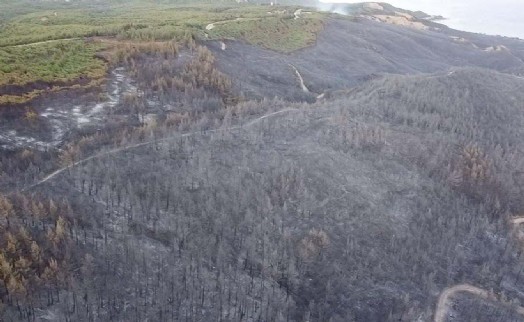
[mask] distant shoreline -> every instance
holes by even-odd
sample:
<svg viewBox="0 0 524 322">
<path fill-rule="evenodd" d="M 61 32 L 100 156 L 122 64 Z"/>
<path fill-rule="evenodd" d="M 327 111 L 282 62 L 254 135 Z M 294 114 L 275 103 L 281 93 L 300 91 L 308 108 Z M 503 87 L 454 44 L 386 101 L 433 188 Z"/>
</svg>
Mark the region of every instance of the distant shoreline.
<svg viewBox="0 0 524 322">
<path fill-rule="evenodd" d="M 442 3 L 437 0 L 428 1 L 423 3 L 410 2 L 410 0 L 391 0 L 387 1 L 375 1 L 377 2 L 386 3 L 397 8 L 419 13 L 425 13 L 428 17 L 420 17 L 418 18 L 443 24 L 450 28 L 460 31 L 524 40 L 524 21 L 522 14 L 524 11 L 524 2 L 510 5 L 494 4 L 479 6 L 475 0 L 462 0 L 459 5 L 451 5 L 448 3 Z M 324 5 L 329 3 L 341 5 L 346 4 L 354 4 L 361 3 L 363 0 L 320 0 Z"/>
</svg>

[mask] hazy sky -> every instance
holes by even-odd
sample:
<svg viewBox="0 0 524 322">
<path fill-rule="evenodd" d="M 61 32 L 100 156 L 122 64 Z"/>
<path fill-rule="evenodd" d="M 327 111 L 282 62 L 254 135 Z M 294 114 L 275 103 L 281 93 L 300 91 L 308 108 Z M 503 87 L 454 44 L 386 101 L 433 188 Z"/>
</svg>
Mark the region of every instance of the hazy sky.
<svg viewBox="0 0 524 322">
<path fill-rule="evenodd" d="M 488 34 L 500 35 L 524 38 L 524 0 L 388 0 L 382 0 L 382 2 L 386 2 L 398 7 L 411 10 L 420 10 L 433 15 L 442 15 L 448 19 L 441 22 L 451 27 L 457 29 Z M 365 0 L 356 1 L 352 0 L 320 0 L 323 2 L 330 2 L 349 3 L 364 2 Z"/>
</svg>

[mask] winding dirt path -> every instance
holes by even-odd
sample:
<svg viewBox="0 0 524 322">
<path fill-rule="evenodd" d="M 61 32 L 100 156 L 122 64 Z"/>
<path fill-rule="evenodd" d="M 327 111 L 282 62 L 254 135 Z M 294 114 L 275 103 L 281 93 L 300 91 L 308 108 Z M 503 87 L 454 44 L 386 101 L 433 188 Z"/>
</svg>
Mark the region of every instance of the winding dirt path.
<svg viewBox="0 0 524 322">
<path fill-rule="evenodd" d="M 231 127 L 224 129 L 220 128 L 203 131 L 195 131 L 187 133 L 174 135 L 157 140 L 152 140 L 131 145 L 117 148 L 102 152 L 85 158 L 75 162 L 68 166 L 59 169 L 49 174 L 40 180 L 21 189 L 20 191 L 24 192 L 49 181 L 64 172 L 72 168 L 85 163 L 91 160 L 117 153 L 152 144 L 166 141 L 178 137 L 188 137 L 196 134 L 217 132 L 223 130 L 234 130 L 252 126 L 272 116 L 292 111 L 297 111 L 299 109 L 289 108 L 267 114 L 257 118 L 245 124 Z"/>
<path fill-rule="evenodd" d="M 520 306 L 510 306 L 510 304 L 503 302 L 494 294 L 484 289 L 479 288 L 469 284 L 459 284 L 447 288 L 442 291 L 439 297 L 434 314 L 434 322 L 444 322 L 447 320 L 447 316 L 451 299 L 456 293 L 463 292 L 469 293 L 489 301 L 498 302 L 505 306 L 511 307 L 518 313 L 524 316 L 524 307 Z M 520 217 L 516 217 L 510 220 L 510 222 L 515 230 L 519 225 L 524 223 L 524 216 Z"/>
<path fill-rule="evenodd" d="M 446 320 L 449 307 L 449 303 L 454 295 L 459 292 L 464 292 L 472 294 L 486 300 L 495 302 L 499 302 L 503 305 L 515 309 L 517 313 L 518 313 L 524 316 L 524 307 L 519 306 L 517 307 L 512 306 L 508 303 L 502 302 L 495 294 L 488 291 L 484 289 L 479 288 L 469 284 L 460 284 L 444 289 L 439 297 L 434 317 L 434 322 L 445 322 Z"/>
<path fill-rule="evenodd" d="M 213 29 L 218 25 L 226 24 L 231 22 L 248 21 L 254 21 L 264 19 L 262 18 L 242 18 L 238 17 L 240 18 L 231 19 L 227 20 L 219 21 L 212 23 L 209 24 L 204 28 L 208 31 Z"/>
<path fill-rule="evenodd" d="M 459 292 L 467 292 L 488 300 L 491 299 L 488 291 L 478 288 L 468 284 L 460 284 L 444 289 L 440 295 L 437 304 L 434 316 L 434 322 L 445 322 L 446 320 L 449 307 L 449 303 L 452 296 Z"/>
<path fill-rule="evenodd" d="M 310 92 L 306 85 L 305 86 L 304 80 L 302 76 L 298 70 L 294 65 L 290 64 L 288 65 L 290 66 L 294 69 L 295 73 L 299 80 L 302 91 L 308 93 Z"/>
<path fill-rule="evenodd" d="M 0 48 L 26 47 L 30 46 L 43 44 L 56 42 L 63 41 L 68 41 L 79 40 L 83 38 L 75 37 L 77 38 L 71 38 L 55 39 L 44 41 L 35 42 L 29 43 L 24 44 L 14 45 L 1 46 Z"/>
</svg>

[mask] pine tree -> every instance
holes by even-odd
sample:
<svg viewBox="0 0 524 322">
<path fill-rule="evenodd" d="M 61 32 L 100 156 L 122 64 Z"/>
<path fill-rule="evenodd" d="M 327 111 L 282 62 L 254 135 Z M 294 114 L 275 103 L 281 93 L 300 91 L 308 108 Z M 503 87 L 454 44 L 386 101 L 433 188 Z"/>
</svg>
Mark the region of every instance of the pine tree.
<svg viewBox="0 0 524 322">
<path fill-rule="evenodd" d="M 0 219 L 5 219 L 7 223 L 8 228 L 9 226 L 9 217 L 11 217 L 14 211 L 13 206 L 9 199 L 8 199 L 4 196 L 0 195 Z"/>
<path fill-rule="evenodd" d="M 42 260 L 42 253 L 40 248 L 36 241 L 32 241 L 30 249 L 31 254 L 31 258 L 34 263 L 36 263 L 40 264 Z"/>
</svg>

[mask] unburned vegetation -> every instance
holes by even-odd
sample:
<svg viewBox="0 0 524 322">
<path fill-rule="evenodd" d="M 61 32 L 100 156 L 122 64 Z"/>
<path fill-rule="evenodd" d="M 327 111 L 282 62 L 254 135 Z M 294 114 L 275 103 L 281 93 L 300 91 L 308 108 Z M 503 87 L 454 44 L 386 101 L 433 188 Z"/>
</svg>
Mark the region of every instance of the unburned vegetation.
<svg viewBox="0 0 524 322">
<path fill-rule="evenodd" d="M 0 101 L 0 105 L 23 103 L 34 98 L 38 95 L 50 91 L 56 91 L 68 87 L 73 88 L 100 85 L 99 79 L 105 77 L 107 66 L 103 61 L 95 58 L 95 52 L 101 49 L 100 45 L 92 43 L 86 43 L 81 40 L 75 40 L 28 46 L 0 48 Z"/>
<path fill-rule="evenodd" d="M 311 14 L 299 19 L 294 19 L 291 11 L 286 15 L 282 13 L 280 17 L 271 15 L 267 18 L 261 19 L 234 20 L 218 24 L 211 30 L 207 31 L 210 39 L 242 39 L 251 44 L 281 52 L 288 53 L 301 49 L 314 44 L 317 34 L 321 31 L 323 26 L 322 17 L 317 13 Z"/>
<path fill-rule="evenodd" d="M 252 43 L 286 53 L 312 45 L 321 28 L 324 15 L 316 12 L 298 20 L 292 19 L 296 7 L 283 7 L 279 13 L 267 13 L 267 7 L 251 5 L 233 6 L 226 1 L 204 6 L 189 6 L 178 3 L 171 4 L 134 2 L 124 5 L 117 2 L 77 5 L 55 4 L 56 10 L 43 10 L 38 4 L 26 3 L 34 12 L 27 13 L 11 3 L 5 8 L 14 15 L 2 24 L 0 31 L 0 105 L 24 104 L 45 93 L 64 89 L 95 88 L 102 84 L 107 71 L 107 64 L 100 59 L 107 50 L 106 45 L 120 41 L 124 43 L 134 43 L 134 47 L 145 47 L 155 42 L 176 42 L 185 43 L 196 40 L 217 39 L 244 39 Z M 207 30 L 208 24 L 223 22 L 217 30 Z M 236 22 L 236 19 L 246 19 L 252 23 Z"/>
</svg>

